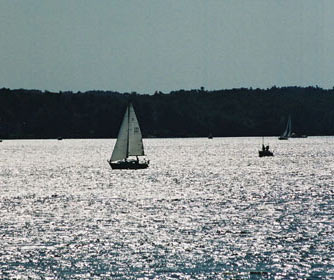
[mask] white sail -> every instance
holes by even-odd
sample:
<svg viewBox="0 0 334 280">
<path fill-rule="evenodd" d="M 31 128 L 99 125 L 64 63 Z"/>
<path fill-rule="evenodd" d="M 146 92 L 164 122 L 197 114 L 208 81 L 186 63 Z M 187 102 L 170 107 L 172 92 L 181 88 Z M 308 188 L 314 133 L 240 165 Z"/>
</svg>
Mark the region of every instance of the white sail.
<svg viewBox="0 0 334 280">
<path fill-rule="evenodd" d="M 129 109 L 128 107 L 124 115 L 124 116 L 119 132 L 115 146 L 111 157 L 111 161 L 116 161 L 125 159 L 128 155 L 128 151 L 129 127 Z"/>
<path fill-rule="evenodd" d="M 292 132 L 291 117 L 290 115 L 289 117 L 288 126 L 288 130 L 287 137 L 291 137 Z"/>
<path fill-rule="evenodd" d="M 128 156 L 142 156 L 144 155 L 144 151 L 142 139 L 142 136 L 138 121 L 133 107 L 131 103 L 129 106 L 129 137 Z"/>
<path fill-rule="evenodd" d="M 282 133 L 282 137 L 290 137 L 292 132 L 291 127 L 291 118 L 289 115 L 289 117 L 286 128 L 283 134 Z"/>
</svg>

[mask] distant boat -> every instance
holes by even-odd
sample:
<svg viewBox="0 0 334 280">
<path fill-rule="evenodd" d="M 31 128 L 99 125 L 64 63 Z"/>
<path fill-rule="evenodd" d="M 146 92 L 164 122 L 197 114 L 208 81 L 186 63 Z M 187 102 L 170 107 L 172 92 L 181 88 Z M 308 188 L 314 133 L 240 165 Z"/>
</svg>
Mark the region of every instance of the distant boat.
<svg viewBox="0 0 334 280">
<path fill-rule="evenodd" d="M 137 118 L 132 104 L 129 103 L 125 112 L 114 149 L 112 153 L 111 157 L 108 161 L 112 169 L 143 169 L 148 167 L 149 161 L 144 159 L 139 160 L 139 156 L 145 156 L 141 132 Z"/>
<path fill-rule="evenodd" d="M 300 135 L 293 132 L 293 134 L 292 132 L 290 137 L 293 138 L 306 138 L 309 136 L 305 135 Z"/>
<path fill-rule="evenodd" d="M 262 157 L 273 156 L 273 151 L 272 153 L 269 149 L 269 145 L 265 146 L 264 143 L 264 136 L 262 139 L 262 150 L 257 151 L 259 152 L 259 157 Z"/>
<path fill-rule="evenodd" d="M 0 144 L 2 141 L 2 139 L 0 139 Z"/>
<path fill-rule="evenodd" d="M 57 140 L 63 140 L 63 138 L 62 137 L 58 137 Z"/>
<path fill-rule="evenodd" d="M 286 128 L 282 135 L 277 139 L 281 140 L 288 140 L 291 135 L 291 117 L 289 114 L 289 116 Z"/>
<path fill-rule="evenodd" d="M 209 132 L 208 139 L 213 139 L 213 136 L 211 132 L 210 134 Z"/>
</svg>

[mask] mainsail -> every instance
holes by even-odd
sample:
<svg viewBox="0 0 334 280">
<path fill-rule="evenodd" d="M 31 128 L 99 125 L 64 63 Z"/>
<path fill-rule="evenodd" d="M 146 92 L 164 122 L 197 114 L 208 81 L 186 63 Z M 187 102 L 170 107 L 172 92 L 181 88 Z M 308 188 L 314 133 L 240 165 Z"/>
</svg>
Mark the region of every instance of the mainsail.
<svg viewBox="0 0 334 280">
<path fill-rule="evenodd" d="M 111 161 L 116 161 L 125 159 L 129 156 L 144 156 L 144 150 L 142 140 L 142 136 L 141 132 L 136 115 L 133 108 L 132 104 L 129 104 L 125 113 L 120 129 L 114 149 L 111 157 Z"/>
</svg>

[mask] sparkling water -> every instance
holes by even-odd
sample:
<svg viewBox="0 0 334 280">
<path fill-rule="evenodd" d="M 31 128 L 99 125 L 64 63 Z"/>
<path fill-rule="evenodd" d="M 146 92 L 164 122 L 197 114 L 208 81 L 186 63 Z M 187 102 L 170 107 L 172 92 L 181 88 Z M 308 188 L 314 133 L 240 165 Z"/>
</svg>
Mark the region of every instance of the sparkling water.
<svg viewBox="0 0 334 280">
<path fill-rule="evenodd" d="M 0 279 L 334 279 L 334 137 L 313 137 L 280 141 L 275 138 L 266 138 L 275 157 L 259 158 L 258 151 L 262 144 L 262 138 L 248 138 L 232 138 L 144 139 L 145 150 L 151 163 L 149 168 L 144 170 L 111 170 L 108 163 L 115 141 L 106 139 L 74 140 L 4 140 L 0 146 Z"/>
</svg>

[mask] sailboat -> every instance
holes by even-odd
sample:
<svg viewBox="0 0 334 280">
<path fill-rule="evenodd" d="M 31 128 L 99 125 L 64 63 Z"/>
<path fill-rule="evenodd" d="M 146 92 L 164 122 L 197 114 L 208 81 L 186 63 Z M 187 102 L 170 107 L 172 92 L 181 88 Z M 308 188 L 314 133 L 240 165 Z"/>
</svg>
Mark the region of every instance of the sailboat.
<svg viewBox="0 0 334 280">
<path fill-rule="evenodd" d="M 148 167 L 149 161 L 144 159 L 140 160 L 138 156 L 145 156 L 141 132 L 137 118 L 132 104 L 129 103 L 125 112 L 118 135 L 117 140 L 112 153 L 111 157 L 108 161 L 112 169 L 143 169 Z"/>
<path fill-rule="evenodd" d="M 288 140 L 291 135 L 291 117 L 289 114 L 289 116 L 286 128 L 282 135 L 277 139 L 281 140 Z"/>
<path fill-rule="evenodd" d="M 264 137 L 262 137 L 262 150 L 259 150 L 259 157 L 273 156 L 273 151 L 272 153 L 269 149 L 269 145 L 265 146 L 264 143 Z"/>
</svg>

